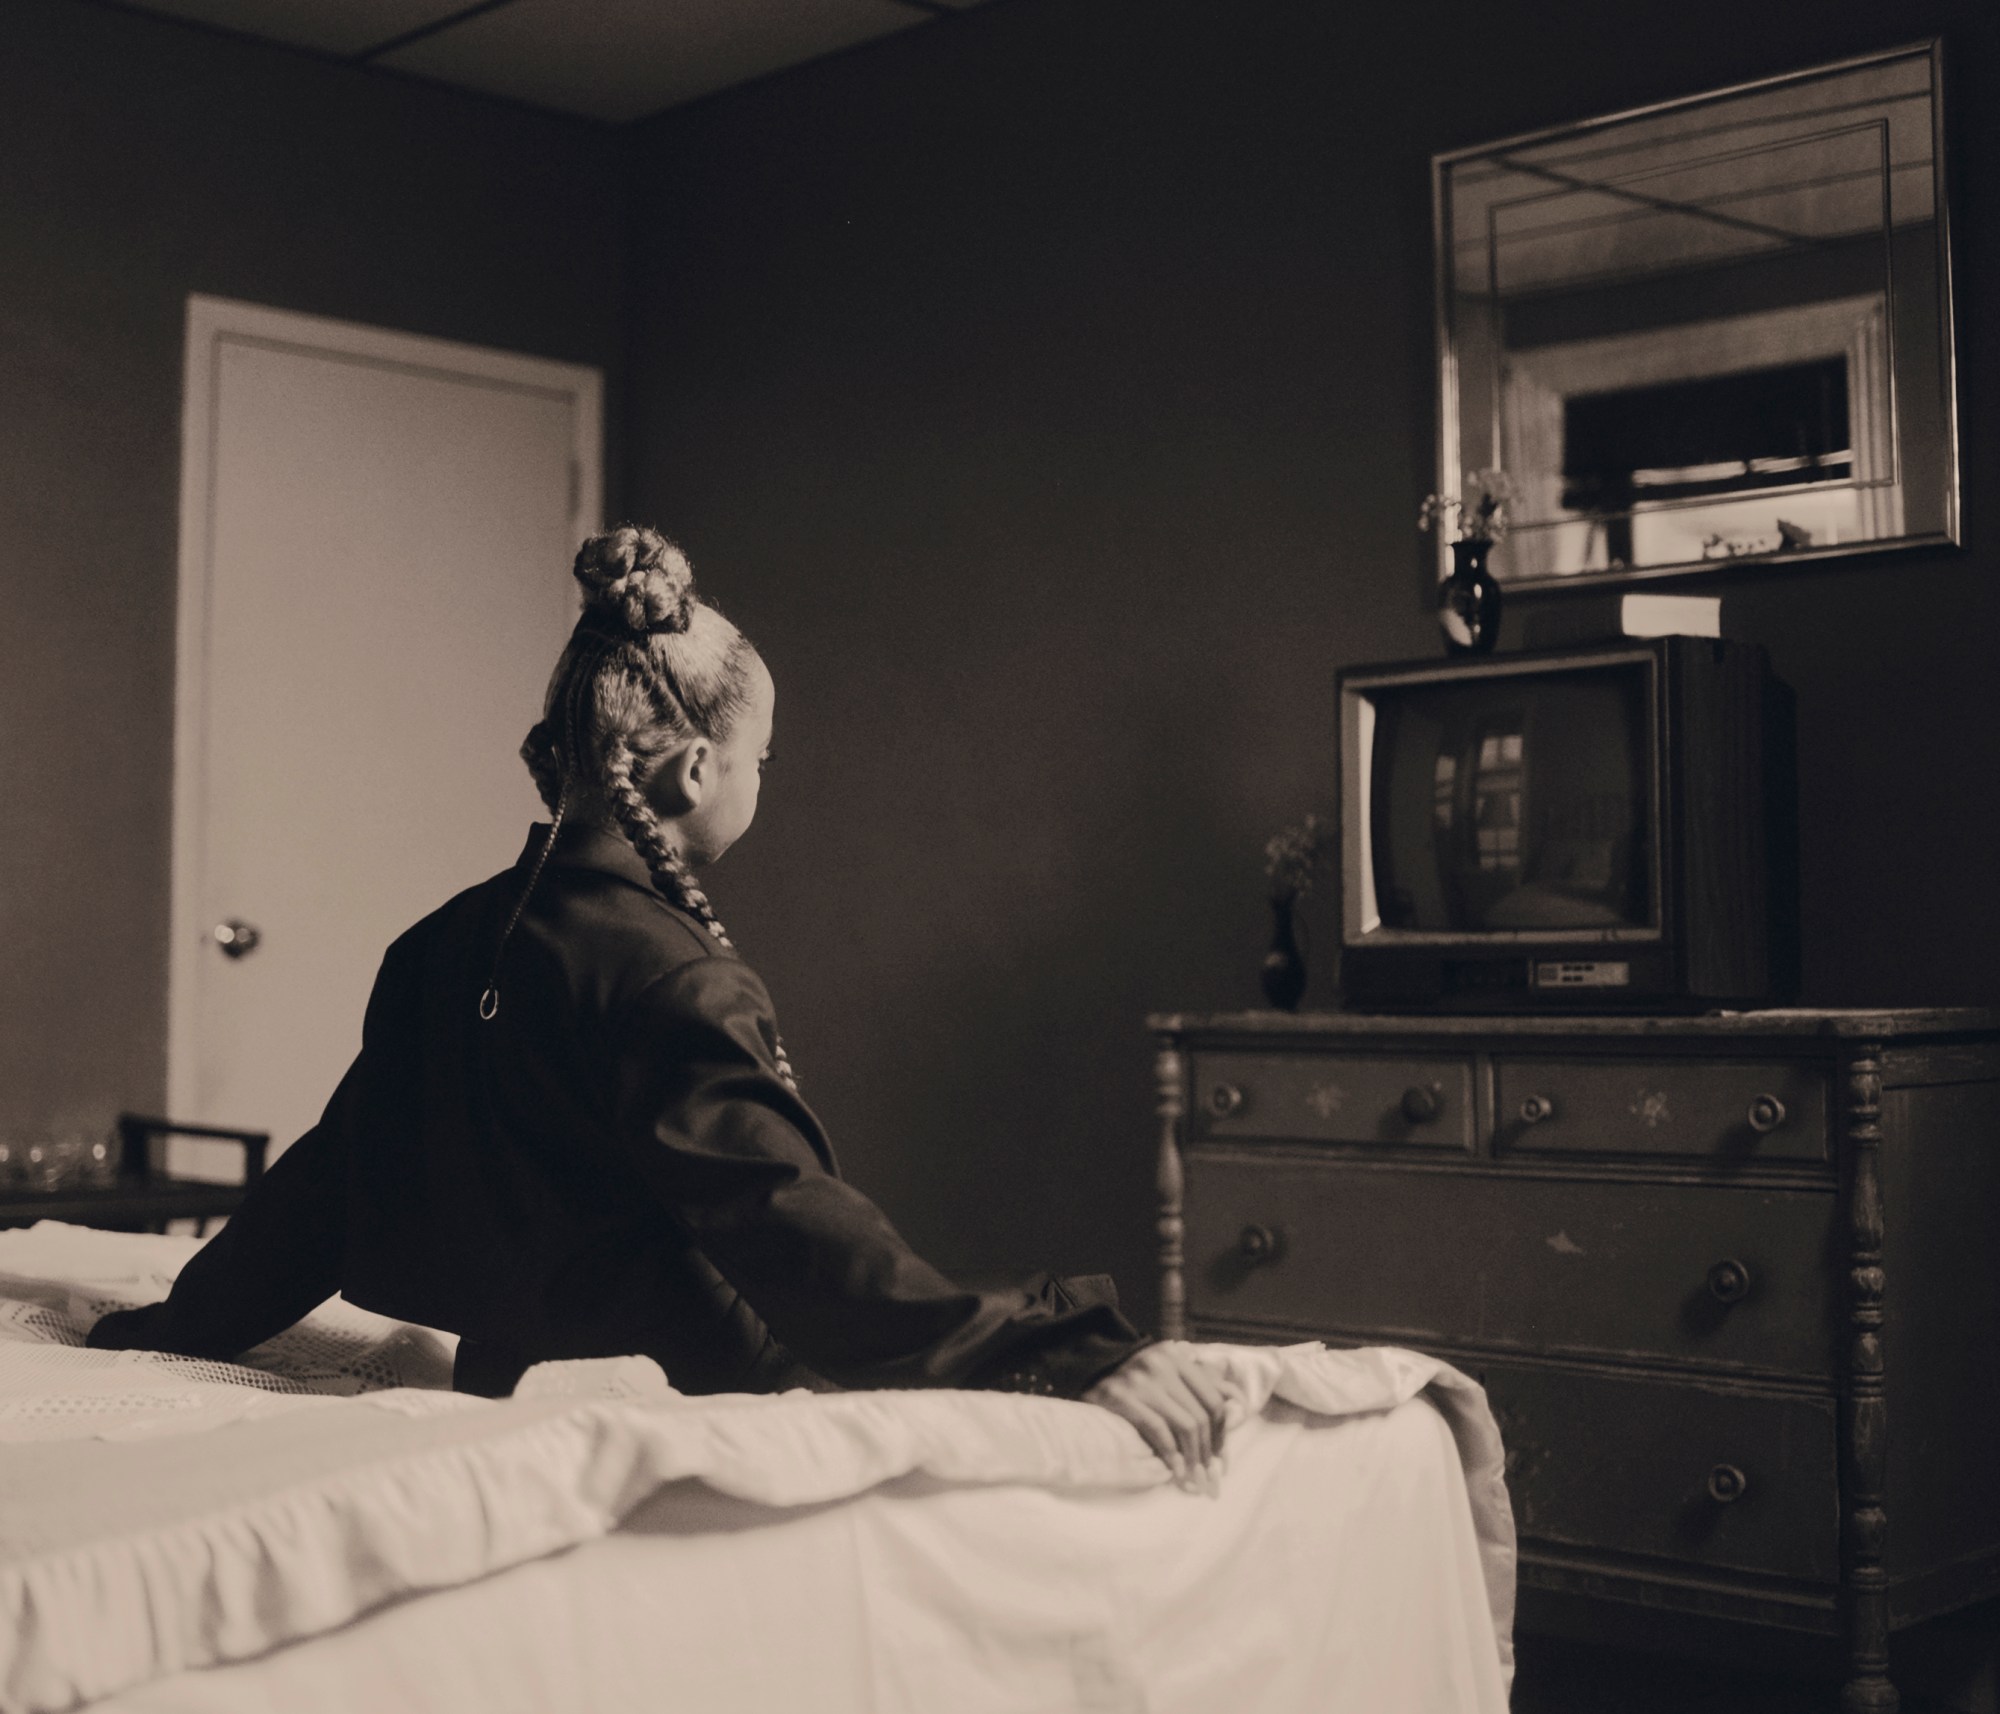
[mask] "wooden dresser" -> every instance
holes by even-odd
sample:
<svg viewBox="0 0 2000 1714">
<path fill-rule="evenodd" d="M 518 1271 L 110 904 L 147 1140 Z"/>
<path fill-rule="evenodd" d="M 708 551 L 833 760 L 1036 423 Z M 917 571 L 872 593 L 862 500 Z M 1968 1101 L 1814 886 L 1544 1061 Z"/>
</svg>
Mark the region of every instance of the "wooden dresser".
<svg viewBox="0 0 2000 1714">
<path fill-rule="evenodd" d="M 1819 1634 L 1844 1650 L 1843 1709 L 1895 1710 L 1887 1653 L 1889 1629 L 2000 1592 L 2000 1012 L 1792 1010 L 1702 1017 L 1417 1017 L 1259 1013 L 1157 1016 L 1163 1323 L 1168 1336 L 1402 1344 L 1439 1353 L 1484 1381 L 1506 1438 L 1524 1587 Z"/>
</svg>

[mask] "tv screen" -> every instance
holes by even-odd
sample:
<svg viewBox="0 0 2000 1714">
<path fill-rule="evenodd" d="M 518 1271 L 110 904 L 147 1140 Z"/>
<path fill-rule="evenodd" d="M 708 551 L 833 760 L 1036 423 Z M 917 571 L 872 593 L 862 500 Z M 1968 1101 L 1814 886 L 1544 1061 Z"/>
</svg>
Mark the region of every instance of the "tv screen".
<svg viewBox="0 0 2000 1714">
<path fill-rule="evenodd" d="M 1654 851 L 1649 662 L 1634 660 L 1576 670 L 1511 677 L 1504 674 L 1374 689 L 1368 843 L 1376 908 L 1382 928 L 1447 934 L 1642 931 L 1658 928 Z"/>
</svg>

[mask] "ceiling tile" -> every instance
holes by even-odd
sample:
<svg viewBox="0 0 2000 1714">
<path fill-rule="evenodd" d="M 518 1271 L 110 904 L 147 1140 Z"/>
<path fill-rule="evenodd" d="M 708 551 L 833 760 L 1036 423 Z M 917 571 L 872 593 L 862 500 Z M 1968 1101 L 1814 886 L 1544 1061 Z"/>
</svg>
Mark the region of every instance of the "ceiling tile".
<svg viewBox="0 0 2000 1714">
<path fill-rule="evenodd" d="M 467 0 L 137 0 L 138 9 L 345 57 L 355 55 L 464 9 Z"/>
<path fill-rule="evenodd" d="M 929 14 L 894 0 L 589 0 L 513 0 L 509 3 L 382 57 L 378 64 L 538 105 L 615 122 L 632 120 L 754 77 L 922 23 Z"/>
</svg>

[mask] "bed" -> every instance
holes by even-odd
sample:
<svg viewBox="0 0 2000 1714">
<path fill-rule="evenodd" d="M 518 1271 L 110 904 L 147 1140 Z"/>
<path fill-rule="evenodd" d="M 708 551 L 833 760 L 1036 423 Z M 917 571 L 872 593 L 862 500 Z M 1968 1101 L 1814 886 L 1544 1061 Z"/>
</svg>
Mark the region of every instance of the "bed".
<svg viewBox="0 0 2000 1714">
<path fill-rule="evenodd" d="M 1002 1393 L 900 1392 L 685 1398 L 645 1359 L 539 1366 L 508 1401 L 451 1394 L 449 1339 L 335 1302 L 236 1365 L 81 1348 L 97 1314 L 160 1296 L 196 1241 L 44 1224 L 0 1235 L 0 1710 L 6 1714 L 321 1711 L 560 1714 L 813 1708 L 817 1714 L 984 1714 L 1005 1711 L 1498 1714 L 1507 1704 L 1514 1566 L 1499 1439 L 1479 1388 L 1439 1362 L 1396 1349 L 1198 1346 L 1243 1392 L 1222 1481 L 1209 1493 L 1179 1490 L 1126 1424 L 1092 1405 Z"/>
</svg>

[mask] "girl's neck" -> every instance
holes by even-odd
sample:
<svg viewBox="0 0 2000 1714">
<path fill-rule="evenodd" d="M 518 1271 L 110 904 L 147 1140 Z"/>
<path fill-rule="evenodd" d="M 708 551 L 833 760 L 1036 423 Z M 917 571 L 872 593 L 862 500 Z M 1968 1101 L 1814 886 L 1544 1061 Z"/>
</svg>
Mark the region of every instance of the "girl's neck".
<svg viewBox="0 0 2000 1714">
<path fill-rule="evenodd" d="M 600 799 L 571 800 L 564 812 L 561 831 L 576 830 L 577 835 L 592 834 L 630 843 L 629 836 L 605 803 Z M 662 832 L 667 842 L 678 854 L 683 850 L 682 843 L 673 824 L 662 818 Z"/>
</svg>

